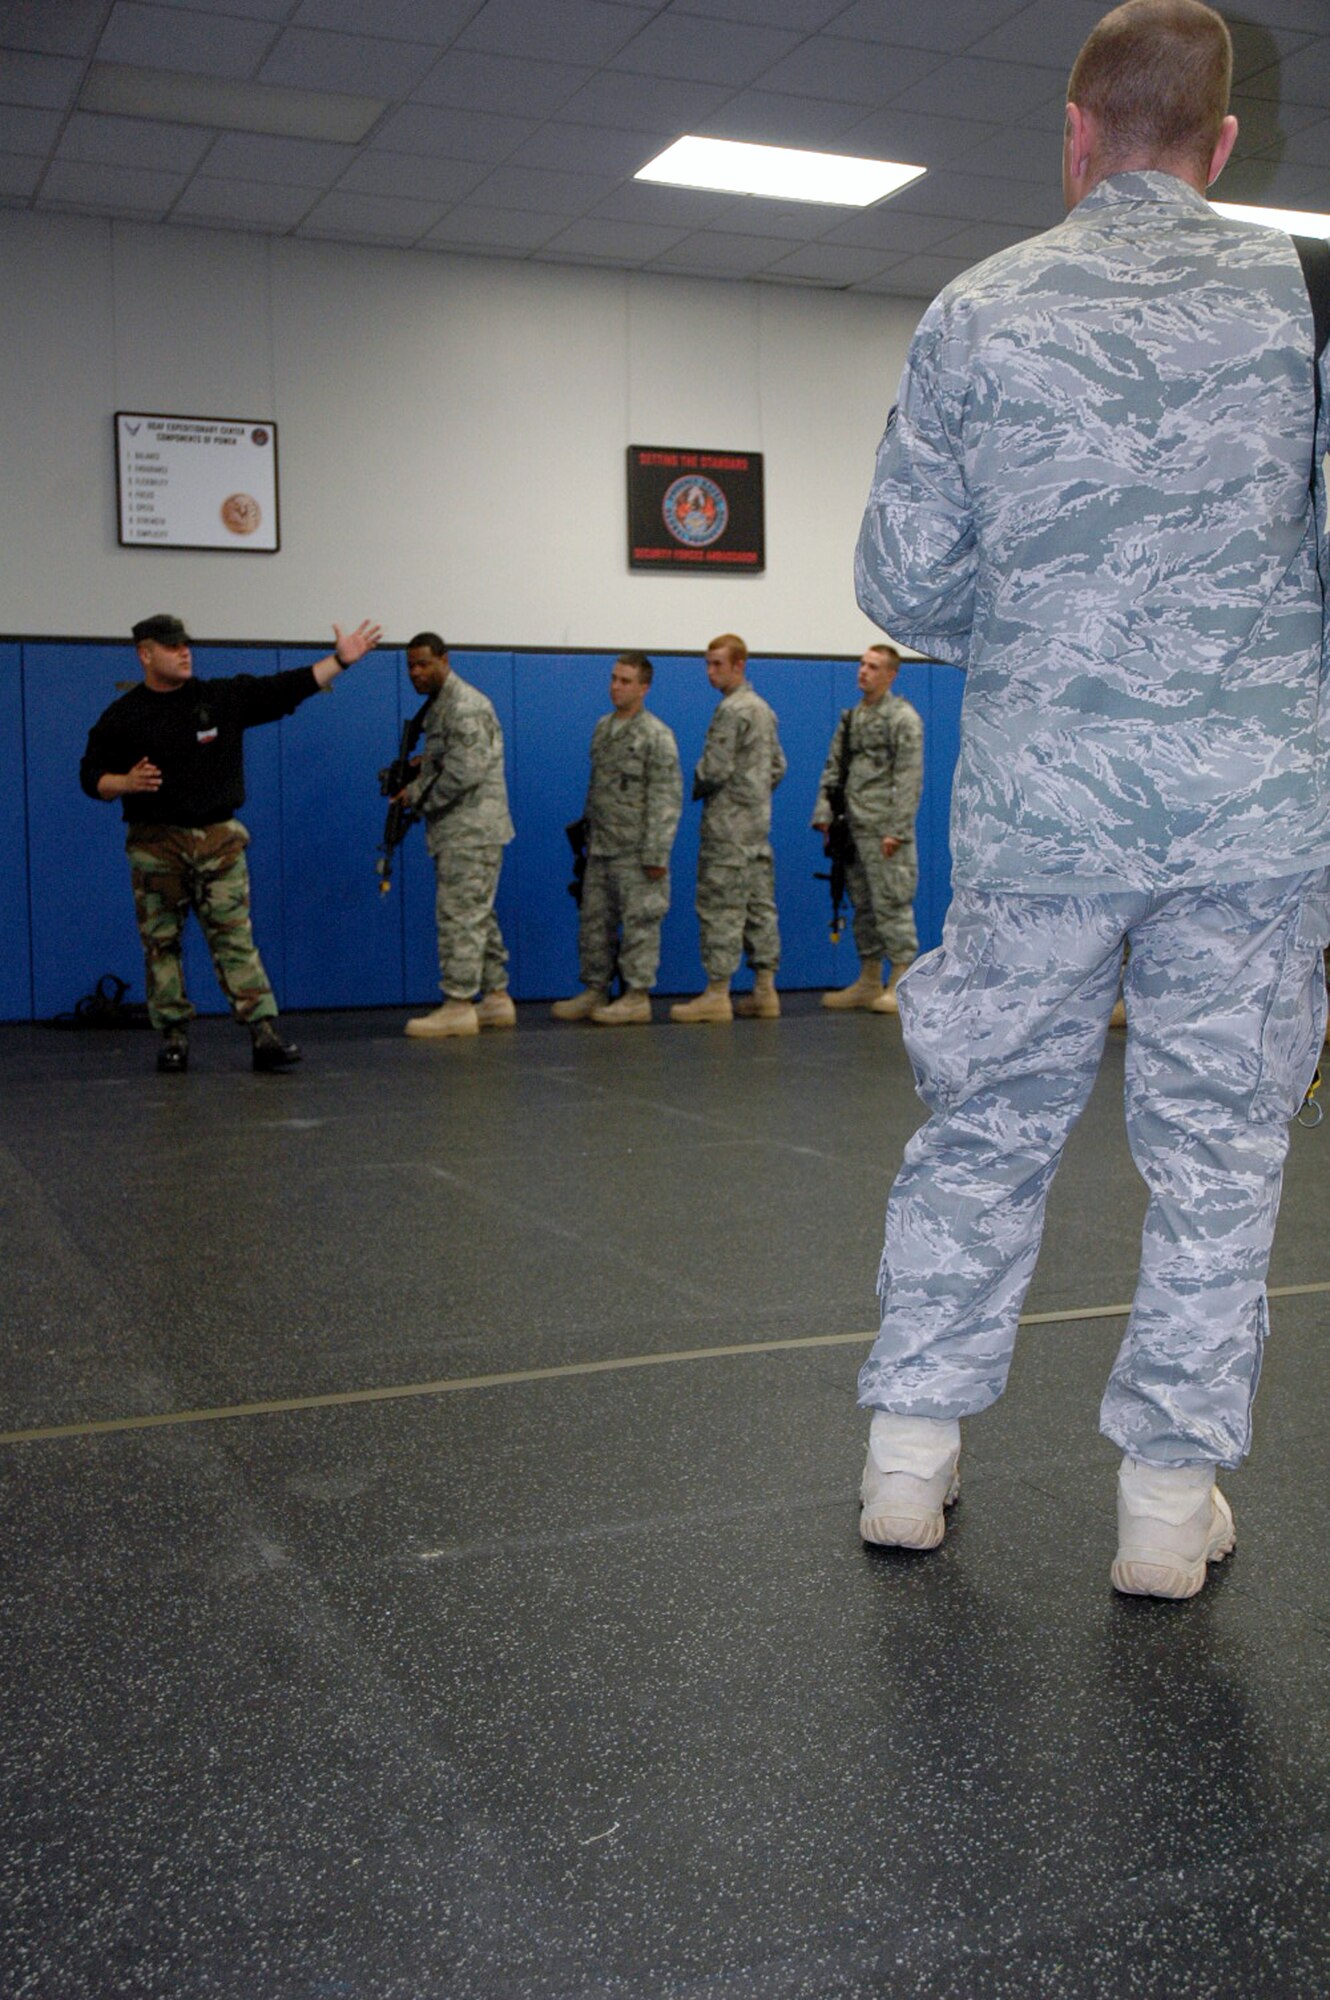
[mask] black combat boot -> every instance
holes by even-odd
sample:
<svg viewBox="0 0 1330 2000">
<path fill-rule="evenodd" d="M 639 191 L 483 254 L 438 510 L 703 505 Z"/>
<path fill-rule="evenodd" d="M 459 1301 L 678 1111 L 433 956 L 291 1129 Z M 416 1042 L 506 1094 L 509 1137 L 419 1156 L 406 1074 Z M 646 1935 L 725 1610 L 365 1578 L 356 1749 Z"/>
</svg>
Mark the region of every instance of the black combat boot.
<svg viewBox="0 0 1330 2000">
<path fill-rule="evenodd" d="M 250 1024 L 253 1069 L 258 1072 L 271 1072 L 283 1069 L 301 1061 L 301 1052 L 297 1045 L 283 1041 L 274 1019 L 268 1017 Z"/>
<path fill-rule="evenodd" d="M 187 1028 L 182 1024 L 165 1029 L 156 1064 L 158 1072 L 165 1074 L 184 1074 L 188 1067 L 189 1045 Z"/>
</svg>

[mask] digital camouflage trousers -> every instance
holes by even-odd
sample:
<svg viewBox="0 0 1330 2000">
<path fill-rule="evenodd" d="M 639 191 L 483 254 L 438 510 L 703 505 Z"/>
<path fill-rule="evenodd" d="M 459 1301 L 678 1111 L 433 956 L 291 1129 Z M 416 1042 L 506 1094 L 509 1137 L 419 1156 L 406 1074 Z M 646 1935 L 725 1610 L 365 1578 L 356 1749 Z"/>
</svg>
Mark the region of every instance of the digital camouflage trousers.
<svg viewBox="0 0 1330 2000">
<path fill-rule="evenodd" d="M 918 886 L 918 858 L 915 840 L 905 839 L 890 860 L 882 855 L 879 834 L 854 832 L 855 855 L 847 870 L 847 885 L 853 909 L 853 935 L 860 958 L 880 958 L 895 966 L 909 964 L 918 954 L 918 940 L 912 903 Z"/>
<path fill-rule="evenodd" d="M 441 989 L 446 998 L 469 1000 L 477 994 L 505 990 L 508 982 L 508 957 L 494 908 L 503 855 L 503 845 L 443 841 L 431 849 L 436 872 L 436 917 Z"/>
<path fill-rule="evenodd" d="M 646 876 L 639 861 L 632 856 L 600 857 L 590 856 L 584 877 L 579 926 L 579 959 L 581 983 L 588 989 L 608 991 L 617 966 L 626 989 L 649 991 L 654 985 L 659 965 L 661 923 L 669 908 L 670 884 L 668 874 L 656 881 Z"/>
<path fill-rule="evenodd" d="M 770 854 L 749 859 L 737 851 L 714 855 L 704 849 L 700 857 L 696 896 L 700 935 L 700 956 L 709 981 L 731 979 L 745 953 L 753 970 L 777 970 L 780 956 L 779 925 L 774 893 L 774 864 Z"/>
<path fill-rule="evenodd" d="M 930 1120 L 909 1141 L 889 1200 L 880 1277 L 881 1331 L 859 1379 L 861 1405 L 946 1420 L 971 1415 L 994 1403 L 1005 1385 L 1023 1299 L 1035 1266 L 1049 1185 L 1066 1140 L 1094 1085 L 1123 963 L 1126 1008 L 1125 1103 L 1128 1141 L 1148 1194 L 1134 1307 L 1100 1408 L 1101 1431 L 1128 1455 L 1157 1465 L 1238 1464 L 1250 1446 L 1250 1414 L 1268 1325 L 1265 1283 L 1291 1121 L 1319 1059 L 1327 1007 L 1321 952 L 1330 934 L 1330 892 L 1324 872 L 1253 883 L 1080 897 L 956 893 L 939 948 L 916 961 L 897 989 L 905 1043 Z"/>
<path fill-rule="evenodd" d="M 199 828 L 134 823 L 127 827 L 126 842 L 138 926 L 145 956 L 145 983 L 150 1020 L 158 1030 L 187 1023 L 195 1016 L 185 988 L 181 951 L 183 929 L 189 909 L 194 909 L 209 949 L 217 978 L 237 1020 L 246 1023 L 277 1015 L 276 1000 L 254 942 L 251 923 L 249 875 L 245 853 L 250 835 L 235 819 Z"/>
</svg>

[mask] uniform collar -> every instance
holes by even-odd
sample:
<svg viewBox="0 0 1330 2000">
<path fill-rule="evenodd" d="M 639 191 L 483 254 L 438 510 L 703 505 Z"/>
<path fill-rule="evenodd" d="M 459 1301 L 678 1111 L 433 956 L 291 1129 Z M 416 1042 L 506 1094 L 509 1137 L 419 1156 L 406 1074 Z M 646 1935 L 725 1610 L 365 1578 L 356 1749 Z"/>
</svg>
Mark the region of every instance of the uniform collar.
<svg viewBox="0 0 1330 2000">
<path fill-rule="evenodd" d="M 1101 181 L 1085 196 L 1072 213 L 1114 206 L 1143 205 L 1184 209 L 1209 214 L 1213 212 L 1206 198 L 1186 182 L 1171 174 L 1158 170 L 1133 171 L 1111 174 Z"/>
</svg>

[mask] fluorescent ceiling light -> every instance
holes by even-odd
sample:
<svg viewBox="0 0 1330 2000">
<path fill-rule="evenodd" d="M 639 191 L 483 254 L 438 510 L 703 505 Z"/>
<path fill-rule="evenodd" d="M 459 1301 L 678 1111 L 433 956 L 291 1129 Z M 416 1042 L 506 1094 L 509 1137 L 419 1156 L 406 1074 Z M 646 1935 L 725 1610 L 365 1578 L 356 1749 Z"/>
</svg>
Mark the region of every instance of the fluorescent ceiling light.
<svg viewBox="0 0 1330 2000">
<path fill-rule="evenodd" d="M 1330 238 L 1330 214 L 1219 202 L 1211 204 L 1217 213 L 1229 219 L 1268 227 L 1296 235 Z"/>
<path fill-rule="evenodd" d="M 924 167 L 796 149 L 685 135 L 642 168 L 633 178 L 660 183 L 782 199 L 861 207 L 874 203 L 923 175 Z"/>
<path fill-rule="evenodd" d="M 382 99 L 293 89 L 137 67 L 93 63 L 79 98 L 80 109 L 251 133 L 348 143 L 361 141 L 387 107 Z"/>
</svg>

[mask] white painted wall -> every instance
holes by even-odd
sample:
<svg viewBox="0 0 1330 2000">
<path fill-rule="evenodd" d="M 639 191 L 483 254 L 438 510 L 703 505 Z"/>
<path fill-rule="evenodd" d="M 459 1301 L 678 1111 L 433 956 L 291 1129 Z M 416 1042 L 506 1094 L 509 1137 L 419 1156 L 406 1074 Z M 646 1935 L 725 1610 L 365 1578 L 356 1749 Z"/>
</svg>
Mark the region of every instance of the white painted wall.
<svg viewBox="0 0 1330 2000">
<path fill-rule="evenodd" d="M 179 611 L 199 638 L 306 641 L 370 615 L 399 643 L 421 626 L 440 628 L 454 644 L 695 650 L 717 629 L 738 629 L 756 651 L 854 653 L 873 634 L 853 600 L 851 557 L 876 447 L 919 309 L 915 304 L 794 289 L 297 242 L 223 233 L 13 213 L 0 216 L 0 445 L 0 632 L 110 637 L 153 609 Z M 119 549 L 116 539 L 112 413 L 118 408 L 275 419 L 279 426 L 283 549 L 276 556 Z M 760 577 L 635 575 L 626 568 L 625 449 L 629 442 L 760 450 L 766 454 L 768 571 Z"/>
</svg>

